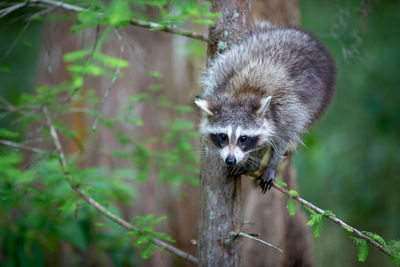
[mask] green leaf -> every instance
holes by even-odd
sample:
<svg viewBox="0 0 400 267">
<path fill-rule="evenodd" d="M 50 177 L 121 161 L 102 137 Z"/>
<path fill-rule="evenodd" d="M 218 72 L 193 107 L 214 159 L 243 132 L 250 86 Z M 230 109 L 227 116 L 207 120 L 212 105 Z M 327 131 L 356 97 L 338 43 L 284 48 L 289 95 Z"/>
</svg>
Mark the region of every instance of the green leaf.
<svg viewBox="0 0 400 267">
<path fill-rule="evenodd" d="M 154 71 L 150 71 L 152 72 L 149 72 L 149 74 L 151 77 L 158 78 L 162 78 L 163 76 L 161 72 Z"/>
<path fill-rule="evenodd" d="M 138 93 L 140 94 L 136 94 L 129 97 L 129 101 L 132 102 L 137 102 L 147 100 L 149 99 L 149 94 L 147 93 Z"/>
<path fill-rule="evenodd" d="M 181 113 L 186 113 L 192 111 L 192 107 L 191 106 L 183 105 L 176 105 L 175 104 L 174 109 L 177 111 Z"/>
<path fill-rule="evenodd" d="M 95 76 L 105 75 L 106 76 L 111 76 L 112 74 L 103 68 L 93 64 L 89 64 L 82 66 L 84 65 L 78 64 L 72 64 L 74 65 L 69 65 L 67 68 L 70 72 L 80 74 L 85 74 Z"/>
<path fill-rule="evenodd" d="M 369 252 L 366 240 L 361 238 L 351 237 L 349 238 L 353 239 L 353 240 L 357 247 L 358 251 L 358 261 L 363 262 L 366 260 L 369 253 Z"/>
<path fill-rule="evenodd" d="M 100 52 L 96 52 L 93 56 L 97 61 L 101 62 L 104 66 L 112 68 L 126 68 L 130 66 L 130 62 L 127 61 L 119 58 L 106 55 Z"/>
<path fill-rule="evenodd" d="M 157 100 L 157 106 L 165 108 L 173 106 L 173 104 L 168 100 L 166 96 L 162 95 L 160 95 Z"/>
<path fill-rule="evenodd" d="M 153 214 L 149 214 L 145 216 L 135 216 L 132 221 L 132 224 L 138 229 L 135 231 L 131 231 L 127 233 L 135 236 L 136 238 L 134 245 L 142 248 L 141 255 L 143 259 L 147 258 L 153 254 L 155 249 L 155 248 L 159 247 L 153 242 L 154 237 L 159 239 L 164 240 L 171 242 L 176 242 L 171 238 L 165 234 L 154 231 L 153 227 L 158 224 L 165 220 L 168 217 L 164 216 L 155 219 Z"/>
<path fill-rule="evenodd" d="M 20 135 L 16 132 L 14 132 L 4 128 L 0 128 L 0 138 L 12 139 L 20 137 L 18 136 Z"/>
<path fill-rule="evenodd" d="M 282 187 L 287 187 L 288 185 L 282 180 L 278 178 L 275 178 L 275 182 L 274 183 Z"/>
<path fill-rule="evenodd" d="M 10 73 L 11 72 L 11 68 L 8 66 L 0 66 L 0 72 Z"/>
<path fill-rule="evenodd" d="M 107 227 L 108 225 L 104 223 L 97 222 L 94 224 L 98 227 Z"/>
<path fill-rule="evenodd" d="M 342 226 L 342 228 L 343 228 L 347 231 L 352 233 L 354 231 L 352 229 L 346 226 Z"/>
<path fill-rule="evenodd" d="M 99 12 L 91 11 L 82 11 L 84 12 L 79 12 L 77 15 L 77 17 L 79 24 L 72 26 L 72 30 L 76 31 L 79 30 L 86 29 L 84 28 L 96 26 L 100 24 L 105 24 L 103 23 L 105 22 L 101 23 L 103 19 L 102 20 L 102 16 Z"/>
<path fill-rule="evenodd" d="M 297 191 L 293 190 L 289 190 L 289 192 L 288 192 L 291 196 L 295 197 L 299 197 L 299 195 Z"/>
<path fill-rule="evenodd" d="M 381 245 L 384 246 L 386 246 L 386 243 L 382 237 L 375 233 L 373 233 L 366 231 L 362 231 L 362 233 L 363 233 L 367 236 L 373 240 L 377 242 Z"/>
<path fill-rule="evenodd" d="M 325 216 L 337 217 L 336 216 L 333 212 L 329 210 L 325 210 L 324 213 Z"/>
<path fill-rule="evenodd" d="M 155 83 L 151 83 L 148 88 L 149 88 L 150 91 L 157 91 L 162 89 L 162 88 L 161 84 Z"/>
<path fill-rule="evenodd" d="M 290 216 L 294 216 L 295 214 L 296 203 L 291 197 L 288 201 L 287 207 L 288 207 L 289 214 Z"/>
<path fill-rule="evenodd" d="M 109 23 L 112 25 L 117 26 L 122 26 L 128 24 L 131 18 L 132 18 L 132 14 L 129 3 L 128 1 L 120 0 L 114 0 L 116 1 L 111 1 L 111 2 L 106 12 L 107 15 L 109 19 Z"/>
<path fill-rule="evenodd" d="M 392 241 L 389 241 L 387 246 L 385 247 L 388 251 L 390 255 L 390 259 L 393 264 L 395 264 L 399 265 L 400 263 L 400 241 L 394 240 L 390 240 Z"/>
<path fill-rule="evenodd" d="M 323 215 L 321 214 L 319 214 L 311 210 L 312 211 L 310 214 L 310 220 L 306 224 L 313 227 L 313 234 L 315 238 L 318 238 L 322 229 L 323 223 Z"/>
<path fill-rule="evenodd" d="M 71 52 L 64 54 L 63 59 L 64 61 L 69 62 L 73 62 L 79 59 L 81 59 L 89 55 L 90 54 L 90 50 L 86 49 L 82 49 L 84 50 L 79 50 Z"/>
<path fill-rule="evenodd" d="M 230 231 L 229 234 L 229 235 L 234 236 L 238 236 L 238 233 L 234 231 Z"/>
<path fill-rule="evenodd" d="M 194 23 L 201 24 L 213 25 L 215 22 L 214 20 L 210 19 L 197 19 L 193 20 Z"/>
</svg>

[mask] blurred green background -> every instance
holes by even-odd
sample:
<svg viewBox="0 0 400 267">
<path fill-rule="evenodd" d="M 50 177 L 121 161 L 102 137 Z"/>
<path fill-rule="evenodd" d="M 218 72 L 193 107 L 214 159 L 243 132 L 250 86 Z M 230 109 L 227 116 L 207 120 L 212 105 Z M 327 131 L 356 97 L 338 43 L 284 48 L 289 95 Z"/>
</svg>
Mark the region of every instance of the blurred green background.
<svg viewBox="0 0 400 267">
<path fill-rule="evenodd" d="M 387 240 L 400 239 L 400 104 L 400 1 L 352 1 L 300 0 L 301 25 L 316 35 L 329 48 L 337 62 L 338 76 L 337 91 L 332 105 L 325 116 L 304 136 L 305 146 L 299 146 L 295 161 L 297 167 L 300 192 L 304 198 L 321 207 L 332 211 L 340 218 L 359 229 L 378 233 Z M 33 229 L 24 216 L 24 210 L 16 210 L 21 216 L 10 218 L 4 216 L 13 207 L 6 204 L 24 201 L 24 191 L 19 195 L 2 199 L 0 210 L 0 247 L 5 254 L 0 256 L 0 260 L 13 255 L 15 259 L 10 266 L 17 262 L 22 266 L 41 266 L 44 262 L 45 253 L 58 257 L 53 248 L 59 245 L 60 238 L 71 242 L 83 251 L 90 242 L 97 242 L 99 252 L 108 251 L 114 258 L 114 263 L 135 265 L 136 259 L 134 255 L 128 255 L 132 248 L 128 239 L 120 240 L 123 230 L 117 229 L 100 234 L 95 232 L 73 233 L 87 227 L 88 220 L 96 220 L 98 215 L 88 212 L 77 219 L 72 216 L 48 218 L 34 218 L 42 213 L 40 207 L 35 211 L 30 210 L 30 218 L 38 224 Z M 33 21 L 10 54 L 0 60 L 0 94 L 12 103 L 16 103 L 21 92 L 32 91 L 36 74 L 36 64 L 41 37 L 42 23 Z M 390 266 L 388 258 L 375 248 L 370 247 L 370 254 L 366 262 L 362 264 L 357 261 L 357 250 L 346 232 L 329 221 L 325 221 L 321 236 L 314 242 L 317 266 Z M 0 22 L 0 58 L 27 23 L 16 18 L 21 15 L 17 13 Z M 18 162 L 17 158 L 0 157 L 0 174 L 5 177 L 10 174 L 2 173 L 1 166 Z M 42 240 L 29 240 L 39 228 L 43 236 Z M 0 128 L 7 128 L 12 117 L 0 120 Z M 39 194 L 35 200 L 41 203 L 51 200 L 42 199 Z M 23 251 L 20 246 L 21 242 L 30 242 Z M 54 167 L 48 166 L 42 170 L 54 171 Z M 66 184 L 60 184 L 61 192 Z M 70 240 L 82 236 L 80 240 Z M 39 246 L 43 247 L 47 250 L 39 250 Z M 63 179 L 55 176 L 58 182 Z M 59 199 L 53 198 L 55 204 Z"/>
<path fill-rule="evenodd" d="M 331 210 L 340 218 L 359 229 L 379 234 L 387 240 L 400 238 L 400 90 L 400 1 L 351 1 L 301 0 L 300 5 L 302 27 L 314 33 L 329 48 L 337 62 L 338 76 L 337 90 L 332 105 L 325 116 L 304 136 L 305 147 L 299 146 L 295 159 L 297 168 L 300 191 L 303 197 L 325 209 Z M 330 221 L 325 221 L 321 237 L 315 240 L 316 261 L 318 266 L 390 266 L 388 259 L 377 249 L 370 247 L 370 255 L 365 263 L 358 263 L 356 255 L 357 251 L 347 234 Z"/>
</svg>

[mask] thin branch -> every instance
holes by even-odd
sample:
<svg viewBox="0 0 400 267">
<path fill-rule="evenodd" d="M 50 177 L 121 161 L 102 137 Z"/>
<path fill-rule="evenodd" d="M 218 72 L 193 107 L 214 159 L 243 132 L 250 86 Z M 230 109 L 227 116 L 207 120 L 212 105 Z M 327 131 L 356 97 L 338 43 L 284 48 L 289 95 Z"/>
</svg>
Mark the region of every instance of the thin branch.
<svg viewBox="0 0 400 267">
<path fill-rule="evenodd" d="M 237 235 L 245 237 L 256 241 L 266 245 L 273 248 L 277 250 L 281 253 L 283 253 L 283 250 L 263 240 L 258 238 L 242 232 L 239 232 Z"/>
<path fill-rule="evenodd" d="M 89 57 L 86 63 L 86 67 L 88 66 L 92 63 L 93 59 L 94 52 L 98 42 L 99 36 L 100 26 L 98 25 L 97 24 L 95 32 L 94 41 L 91 48 L 90 52 Z M 81 86 L 74 89 L 72 93 L 64 100 L 60 101 L 63 102 L 70 102 L 77 92 L 82 89 L 83 86 L 86 78 L 87 76 L 87 72 L 85 72 L 82 77 L 83 81 Z"/>
<path fill-rule="evenodd" d="M 32 15 L 27 19 L 32 20 L 38 17 L 45 15 L 54 11 L 57 7 L 53 6 L 55 7 L 47 8 L 49 9 L 44 9 Z"/>
<path fill-rule="evenodd" d="M 78 12 L 88 11 L 88 9 L 66 3 L 65 2 L 48 0 L 32 0 L 28 1 L 29 5 L 31 3 L 41 3 L 49 5 L 58 7 L 64 9 L 73 11 Z"/>
<path fill-rule="evenodd" d="M 21 3 L 16 4 L 4 9 L 0 10 L 0 18 L 1 18 L 15 11 L 28 5 L 29 4 L 28 0 L 27 2 Z"/>
<path fill-rule="evenodd" d="M 378 248 L 383 252 L 390 256 L 390 255 L 389 251 L 380 244 L 366 235 L 357 229 L 351 226 L 344 222 L 340 219 L 334 216 L 328 215 L 325 212 L 325 211 L 309 202 L 303 199 L 298 196 L 292 196 L 289 192 L 288 190 L 284 189 L 278 185 L 273 183 L 273 187 L 279 191 L 293 198 L 294 200 L 307 207 L 319 214 L 324 215 L 324 216 L 340 226 L 347 229 L 351 229 L 353 233 L 360 237 L 360 238 L 364 239 L 374 246 Z"/>
<path fill-rule="evenodd" d="M 271 186 L 273 187 L 284 194 L 285 194 L 299 203 L 307 207 L 315 212 L 324 216 L 330 220 L 337 224 L 343 228 L 348 229 L 350 229 L 352 233 L 353 233 L 359 237 L 367 241 L 371 244 L 379 249 L 386 254 L 390 256 L 391 256 L 390 252 L 384 247 L 380 244 L 363 233 L 357 229 L 351 226 L 344 222 L 340 219 L 334 216 L 329 215 L 322 209 L 307 201 L 303 199 L 298 196 L 295 196 L 289 193 L 290 192 L 275 183 Z M 251 176 L 256 177 L 254 174 L 250 173 L 246 174 Z"/>
<path fill-rule="evenodd" d="M 44 106 L 43 111 L 46 118 L 46 123 L 50 130 L 50 134 L 52 138 L 57 151 L 60 162 L 61 167 L 66 178 L 72 189 L 91 206 L 113 221 L 130 231 L 135 231 L 138 229 L 132 225 L 128 222 L 118 217 L 113 214 L 103 206 L 83 191 L 79 186 L 74 183 L 71 175 L 68 170 L 65 156 L 55 128 L 49 113 L 48 109 Z M 195 257 L 166 243 L 163 241 L 153 237 L 152 241 L 156 244 L 171 252 L 196 264 L 198 263 L 198 259 Z"/>
<path fill-rule="evenodd" d="M 120 67 L 118 67 L 115 72 L 111 82 L 103 97 L 102 101 L 96 114 L 94 122 L 92 127 L 92 131 L 96 131 L 98 121 L 100 114 L 103 110 L 105 104 L 107 100 L 111 90 L 115 83 L 120 72 Z M 120 42 L 121 43 L 120 48 L 120 58 L 122 57 L 124 50 L 123 41 L 121 36 L 117 30 L 117 35 Z"/>
<path fill-rule="evenodd" d="M 29 26 L 32 20 L 28 20 L 28 21 L 24 26 L 23 28 L 17 36 L 10 46 L 4 54 L 0 59 L 0 63 L 6 58 L 13 49 L 17 43 L 21 38 L 22 36 L 25 32 Z"/>
<path fill-rule="evenodd" d="M 33 147 L 28 146 L 14 142 L 8 140 L 4 140 L 0 139 L 0 144 L 7 146 L 13 147 L 16 148 L 23 150 L 25 150 L 33 152 L 40 154 L 46 153 L 46 151 Z"/>
<path fill-rule="evenodd" d="M 143 21 L 135 19 L 131 19 L 129 24 L 136 26 L 145 28 L 156 31 L 160 31 L 183 36 L 190 38 L 199 40 L 204 42 L 208 42 L 208 39 L 204 35 L 184 29 L 173 26 L 168 26 L 164 25 L 154 22 Z M 23 4 L 26 5 L 30 5 L 40 3 L 76 12 L 80 12 L 89 11 L 89 10 L 81 7 L 66 3 L 58 1 L 48 0 L 30 0 Z M 16 6 L 14 6 L 7 8 L 7 12 L 4 16 L 8 14 L 17 9 L 22 7 L 22 4 L 17 4 L 18 8 L 11 9 Z M 4 9 L 0 11 L 1 13 Z"/>
<path fill-rule="evenodd" d="M 16 110 L 16 108 L 5 98 L 1 96 L 0 97 L 0 102 L 2 102 L 6 105 L 6 109 L 12 112 L 15 112 Z"/>
<path fill-rule="evenodd" d="M 204 42 L 208 42 L 208 38 L 203 35 L 202 34 L 183 29 L 175 27 L 176 26 L 168 26 L 153 22 L 141 21 L 133 19 L 130 22 L 131 25 L 137 26 L 145 28 L 152 30 L 165 32 L 183 36 L 190 38 L 199 40 Z"/>
</svg>

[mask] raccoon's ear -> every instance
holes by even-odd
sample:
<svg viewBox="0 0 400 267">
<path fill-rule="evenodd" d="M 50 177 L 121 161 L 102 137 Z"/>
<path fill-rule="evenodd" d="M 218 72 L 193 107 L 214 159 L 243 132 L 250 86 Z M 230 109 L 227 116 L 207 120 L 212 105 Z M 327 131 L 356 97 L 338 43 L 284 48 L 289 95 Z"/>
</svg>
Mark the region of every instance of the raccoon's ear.
<svg viewBox="0 0 400 267">
<path fill-rule="evenodd" d="M 265 98 L 260 101 L 260 106 L 258 110 L 257 109 L 257 114 L 260 115 L 265 115 L 266 113 L 269 109 L 270 102 L 272 97 L 270 96 L 269 96 Z"/>
<path fill-rule="evenodd" d="M 211 103 L 208 100 L 200 98 L 201 97 L 196 97 L 194 101 L 197 106 L 204 111 L 209 115 L 211 116 L 215 114 L 210 110 Z"/>
</svg>

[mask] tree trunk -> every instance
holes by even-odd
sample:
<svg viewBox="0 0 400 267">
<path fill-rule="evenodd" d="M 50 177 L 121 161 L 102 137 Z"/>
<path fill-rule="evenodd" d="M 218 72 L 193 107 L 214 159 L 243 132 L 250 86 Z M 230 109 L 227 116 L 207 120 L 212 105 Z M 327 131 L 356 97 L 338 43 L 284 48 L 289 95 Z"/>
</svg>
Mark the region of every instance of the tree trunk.
<svg viewBox="0 0 400 267">
<path fill-rule="evenodd" d="M 310 232 L 307 228 L 304 214 L 298 208 L 295 217 L 290 217 L 287 210 L 287 197 L 272 189 L 265 195 L 261 193 L 258 184 L 246 178 L 242 189 L 240 180 L 233 182 L 227 182 L 224 164 L 203 157 L 201 162 L 200 211 L 199 254 L 200 266 L 264 266 L 313 266 L 312 244 Z M 247 31 L 248 11 L 248 2 L 244 1 L 213 1 L 214 11 L 219 11 L 222 15 L 215 25 L 210 28 L 208 54 L 209 58 L 213 58 L 216 52 L 222 48 L 238 42 Z M 266 1 L 258 0 L 252 0 L 251 21 L 267 19 L 274 24 L 298 26 L 299 18 L 296 0 L 277 1 L 273 0 Z M 292 163 L 292 157 L 290 152 L 278 167 L 277 177 L 286 181 L 290 189 L 297 189 L 296 173 Z M 243 249 L 240 240 L 229 235 L 232 230 L 259 234 L 263 239 L 276 245 L 284 250 L 283 254 L 250 240 L 245 240 Z M 249 221 L 255 224 L 241 226 L 244 221 Z M 202 139 L 202 150 L 206 151 L 207 147 Z M 241 190 L 245 192 L 241 203 Z M 242 203 L 244 207 L 243 213 L 241 209 Z"/>
<path fill-rule="evenodd" d="M 226 175 L 226 168 L 221 161 L 213 161 L 211 157 L 205 157 L 203 156 L 201 160 L 200 191 L 200 212 L 199 245 L 199 266 L 238 266 L 240 262 L 240 257 L 241 243 L 239 238 L 234 238 L 229 232 L 239 229 L 242 222 L 241 213 L 241 182 L 240 178 L 234 181 L 228 181 Z M 209 34 L 208 59 L 213 58 L 220 49 L 228 48 L 231 44 L 238 43 L 243 35 L 248 32 L 249 4 L 247 0 L 213 0 L 213 12 L 220 12 L 221 16 L 209 30 Z M 201 140 L 202 151 L 207 151 L 208 144 L 203 140 Z"/>
</svg>

